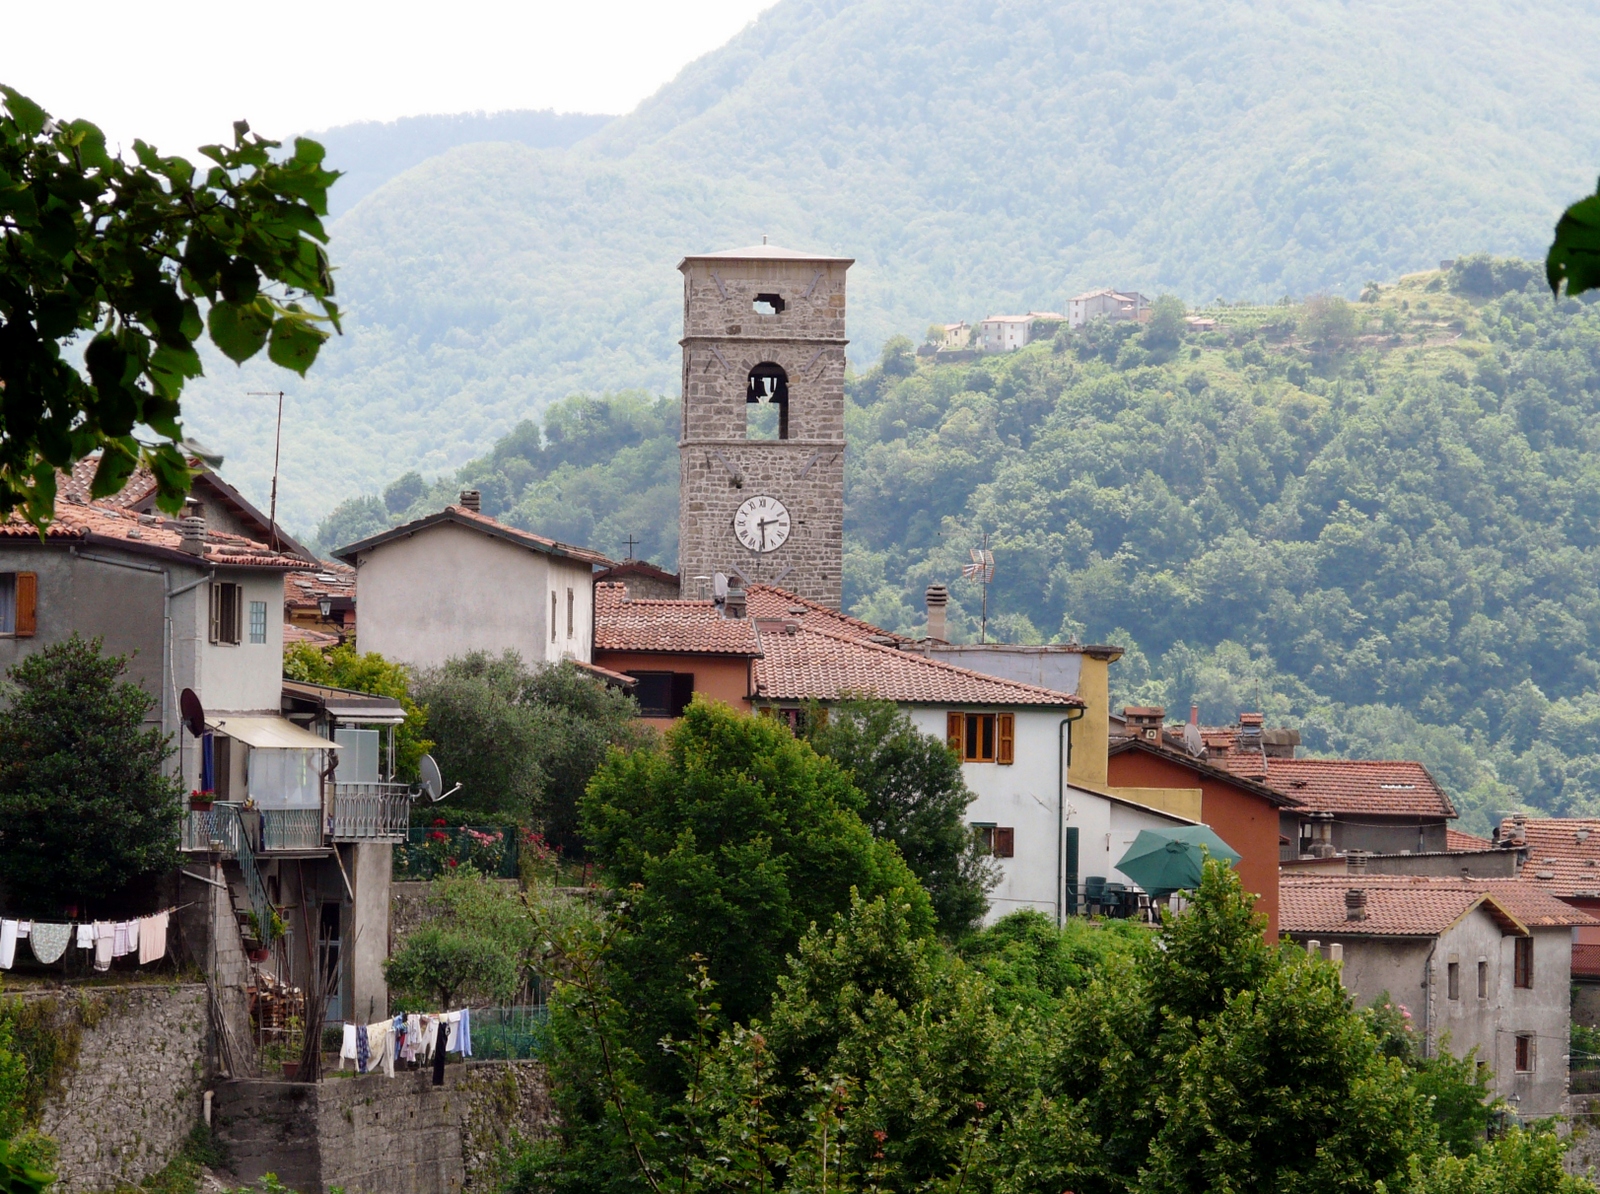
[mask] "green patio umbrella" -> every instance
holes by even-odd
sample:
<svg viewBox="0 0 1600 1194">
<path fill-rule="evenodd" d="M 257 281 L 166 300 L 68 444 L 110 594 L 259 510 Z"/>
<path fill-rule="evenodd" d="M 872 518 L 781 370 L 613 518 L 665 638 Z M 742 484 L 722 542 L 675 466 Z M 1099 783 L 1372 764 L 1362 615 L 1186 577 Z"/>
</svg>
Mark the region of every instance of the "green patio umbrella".
<svg viewBox="0 0 1600 1194">
<path fill-rule="evenodd" d="M 1204 856 L 1202 846 L 1209 852 L 1209 857 L 1237 865 L 1241 857 L 1208 826 L 1202 824 L 1157 830 L 1142 830 L 1115 867 L 1151 896 L 1162 897 L 1179 890 L 1193 890 L 1199 887 Z"/>
</svg>

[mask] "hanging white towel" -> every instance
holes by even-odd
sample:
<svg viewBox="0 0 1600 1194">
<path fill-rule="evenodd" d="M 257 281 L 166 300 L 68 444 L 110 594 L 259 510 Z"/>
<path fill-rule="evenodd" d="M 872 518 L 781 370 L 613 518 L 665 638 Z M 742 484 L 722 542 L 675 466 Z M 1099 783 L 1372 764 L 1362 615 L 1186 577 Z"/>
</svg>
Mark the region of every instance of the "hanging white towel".
<svg viewBox="0 0 1600 1194">
<path fill-rule="evenodd" d="M 95 941 L 94 925 L 88 923 L 79 923 L 76 928 L 76 948 L 87 949 L 94 949 Z"/>
<path fill-rule="evenodd" d="M 343 1033 L 339 1057 L 341 1070 L 349 1068 L 344 1064 L 348 1061 L 355 1061 L 357 1057 L 357 1038 L 356 1025 L 347 1022 L 343 1027 Z"/>
<path fill-rule="evenodd" d="M 139 935 L 142 919 L 128 922 L 127 930 L 129 953 L 135 953 L 139 952 Z"/>
<path fill-rule="evenodd" d="M 138 926 L 138 948 L 140 965 L 144 965 L 161 959 L 165 955 L 168 930 L 168 911 L 163 911 L 142 919 Z"/>
<path fill-rule="evenodd" d="M 32 921 L 23 920 L 18 922 L 17 936 L 19 940 L 30 938 Z"/>
<path fill-rule="evenodd" d="M 115 939 L 115 925 L 110 922 L 94 922 L 94 969 L 101 971 L 109 970 L 112 959 Z"/>
<path fill-rule="evenodd" d="M 0 923 L 0 969 L 9 969 L 13 966 L 18 930 L 18 921 L 10 919 L 2 919 Z"/>
</svg>

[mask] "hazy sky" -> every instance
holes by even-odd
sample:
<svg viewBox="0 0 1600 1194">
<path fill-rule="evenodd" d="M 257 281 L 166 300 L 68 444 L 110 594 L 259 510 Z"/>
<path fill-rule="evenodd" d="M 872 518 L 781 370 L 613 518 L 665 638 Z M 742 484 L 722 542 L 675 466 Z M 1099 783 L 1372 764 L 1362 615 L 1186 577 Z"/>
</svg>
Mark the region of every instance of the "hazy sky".
<svg viewBox="0 0 1600 1194">
<path fill-rule="evenodd" d="M 452 0 L 425 4 L 410 0 L 323 0 L 302 6 L 226 0 L 77 0 L 69 5 L 0 0 L 0 78 L 60 116 L 91 118 L 124 146 L 138 135 L 165 151 L 188 153 L 199 144 L 228 138 L 232 121 L 243 116 L 262 134 L 281 136 L 355 121 L 431 113 L 530 108 L 623 114 L 672 78 L 684 65 L 726 41 L 774 0 L 591 0 L 587 3 Z"/>
</svg>

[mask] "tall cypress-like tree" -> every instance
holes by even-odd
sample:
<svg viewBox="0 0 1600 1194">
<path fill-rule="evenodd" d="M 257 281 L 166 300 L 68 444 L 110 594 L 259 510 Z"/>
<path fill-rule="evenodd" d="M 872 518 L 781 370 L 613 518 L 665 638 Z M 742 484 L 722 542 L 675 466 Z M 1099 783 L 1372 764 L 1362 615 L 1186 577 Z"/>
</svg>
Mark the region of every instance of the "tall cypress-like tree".
<svg viewBox="0 0 1600 1194">
<path fill-rule="evenodd" d="M 79 905 L 79 915 L 102 911 L 134 882 L 176 865 L 182 784 L 162 769 L 173 748 L 169 737 L 145 722 L 154 698 L 124 678 L 126 657 L 103 655 L 101 639 L 86 640 L 76 635 L 49 646 L 11 668 L 0 725 L 0 865 L 13 913 L 57 915 L 65 905 Z"/>
</svg>

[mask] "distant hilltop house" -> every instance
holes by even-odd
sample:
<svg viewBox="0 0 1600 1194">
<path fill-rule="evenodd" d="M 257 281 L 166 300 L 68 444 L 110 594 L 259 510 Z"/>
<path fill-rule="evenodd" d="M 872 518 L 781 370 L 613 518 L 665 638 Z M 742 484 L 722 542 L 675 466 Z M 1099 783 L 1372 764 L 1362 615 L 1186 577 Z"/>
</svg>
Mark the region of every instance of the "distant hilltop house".
<svg viewBox="0 0 1600 1194">
<path fill-rule="evenodd" d="M 981 322 L 981 345 L 984 352 L 998 352 L 1011 351 L 1025 346 L 1032 340 L 1035 327 L 1041 324 L 1058 324 L 1065 321 L 1061 313 L 1031 311 L 1021 315 L 993 315 Z"/>
<path fill-rule="evenodd" d="M 947 350 L 959 350 L 968 348 L 971 343 L 973 330 L 971 325 L 964 321 L 943 325 L 943 338 L 938 347 Z"/>
<path fill-rule="evenodd" d="M 1108 288 L 1102 288 L 1078 295 L 1069 300 L 1067 321 L 1072 328 L 1081 327 L 1097 318 L 1105 318 L 1111 321 L 1128 321 L 1145 322 L 1149 319 L 1150 299 L 1135 291 L 1124 292 Z"/>
</svg>

